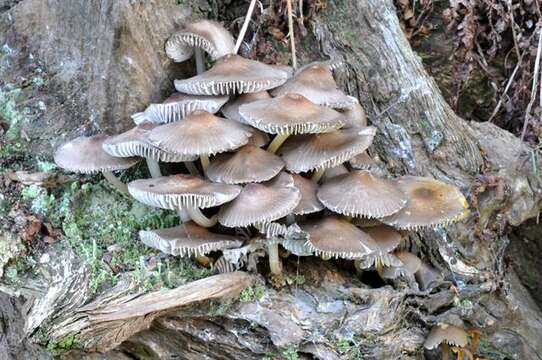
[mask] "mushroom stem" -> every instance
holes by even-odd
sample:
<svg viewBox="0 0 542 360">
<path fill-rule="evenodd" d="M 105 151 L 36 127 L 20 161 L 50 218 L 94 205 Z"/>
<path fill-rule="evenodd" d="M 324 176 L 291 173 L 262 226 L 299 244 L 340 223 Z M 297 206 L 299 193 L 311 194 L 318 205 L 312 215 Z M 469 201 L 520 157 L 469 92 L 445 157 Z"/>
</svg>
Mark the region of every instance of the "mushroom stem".
<svg viewBox="0 0 542 360">
<path fill-rule="evenodd" d="M 241 29 L 235 44 L 234 53 L 237 54 L 244 38 L 250 22 L 252 15 L 256 2 L 256 0 L 251 0 L 250 4 Z"/>
<path fill-rule="evenodd" d="M 279 255 L 278 244 L 271 244 L 269 245 L 268 246 L 268 253 L 270 269 L 272 274 L 276 275 L 280 275 L 282 271 L 282 264 Z"/>
<path fill-rule="evenodd" d="M 125 184 L 121 181 L 110 171 L 102 171 L 103 176 L 107 179 L 112 186 L 113 186 L 119 191 L 125 194 L 128 194 L 127 185 Z"/>
<path fill-rule="evenodd" d="M 197 168 L 194 163 L 190 161 L 187 161 L 183 163 L 191 175 L 195 176 L 199 176 L 200 174 Z"/>
<path fill-rule="evenodd" d="M 290 38 L 290 43 L 292 58 L 292 66 L 294 70 L 297 68 L 296 50 L 295 45 L 294 29 L 293 24 L 293 16 L 292 5 L 291 0 L 287 0 L 288 23 L 289 34 L 288 34 Z"/>
<path fill-rule="evenodd" d="M 210 227 L 214 226 L 217 222 L 217 215 L 212 216 L 214 217 L 208 218 L 203 214 L 199 208 L 195 207 L 187 207 L 186 210 L 192 220 L 198 224 L 204 227 Z"/>
<path fill-rule="evenodd" d="M 313 181 L 317 183 L 319 182 L 319 181 L 325 173 L 326 170 L 323 168 L 321 168 L 313 172 L 311 179 Z"/>
<path fill-rule="evenodd" d="M 182 223 L 186 222 L 190 220 L 190 216 L 186 210 L 185 208 L 179 208 L 177 211 L 177 213 Z"/>
<path fill-rule="evenodd" d="M 267 149 L 267 151 L 271 152 L 272 153 L 276 153 L 276 152 L 280 147 L 288 138 L 291 134 L 279 134 L 275 136 L 275 137 L 269 145 Z"/>
<path fill-rule="evenodd" d="M 210 164 L 209 156 L 207 155 L 200 155 L 200 159 L 202 167 L 202 168 L 204 172 L 205 173 Z"/>
<path fill-rule="evenodd" d="M 449 360 L 449 346 L 448 344 L 443 342 L 441 345 L 442 349 L 442 360 Z"/>
<path fill-rule="evenodd" d="M 204 58 L 204 54 L 203 53 L 199 47 L 195 47 L 195 54 L 196 66 L 196 70 L 197 74 L 200 74 L 204 72 L 205 70 Z"/>
<path fill-rule="evenodd" d="M 145 158 L 146 160 L 147 165 L 152 178 L 162 177 L 160 176 L 162 176 L 158 161 L 155 160 L 150 158 Z"/>
</svg>

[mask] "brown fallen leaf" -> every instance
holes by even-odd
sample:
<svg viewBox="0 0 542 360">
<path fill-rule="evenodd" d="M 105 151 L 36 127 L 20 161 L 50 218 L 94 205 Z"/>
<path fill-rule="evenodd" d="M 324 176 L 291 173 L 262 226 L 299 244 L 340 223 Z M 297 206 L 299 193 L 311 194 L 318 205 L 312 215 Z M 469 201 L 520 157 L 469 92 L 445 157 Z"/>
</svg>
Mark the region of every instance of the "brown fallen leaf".
<svg viewBox="0 0 542 360">
<path fill-rule="evenodd" d="M 67 176 L 60 174 L 48 172 L 36 172 L 32 173 L 25 171 L 18 171 L 14 172 L 5 172 L 6 177 L 12 181 L 19 182 L 25 185 L 38 185 L 50 188 L 58 186 L 68 182 L 69 178 Z"/>
</svg>

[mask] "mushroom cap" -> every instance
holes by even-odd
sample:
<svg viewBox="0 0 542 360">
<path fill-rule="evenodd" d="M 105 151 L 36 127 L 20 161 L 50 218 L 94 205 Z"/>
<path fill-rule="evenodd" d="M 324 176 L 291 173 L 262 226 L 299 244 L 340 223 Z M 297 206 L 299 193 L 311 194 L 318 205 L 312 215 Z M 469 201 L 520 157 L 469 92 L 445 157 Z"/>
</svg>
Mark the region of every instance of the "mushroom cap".
<svg viewBox="0 0 542 360">
<path fill-rule="evenodd" d="M 406 194 L 408 201 L 403 209 L 390 216 L 381 219 L 381 221 L 394 227 L 401 229 L 418 229 L 424 227 L 436 227 L 449 224 L 460 220 L 468 214 L 468 204 L 465 198 L 458 188 L 449 184 L 429 178 L 409 176 L 405 176 L 397 179 L 397 187 Z"/>
<path fill-rule="evenodd" d="M 301 199 L 299 203 L 293 211 L 293 215 L 302 215 L 314 213 L 323 210 L 324 208 L 323 204 L 319 201 L 316 195 L 318 184 L 311 180 L 303 177 L 297 174 L 291 174 L 294 181 L 294 185 L 300 190 L 301 195 Z"/>
<path fill-rule="evenodd" d="M 245 186 L 236 200 L 222 207 L 219 212 L 218 221 L 223 225 L 229 227 L 244 227 L 260 223 L 273 221 L 288 215 L 299 203 L 301 196 L 300 191 L 295 187 L 293 179 L 289 174 L 282 172 L 270 181 L 262 183 L 251 183 Z"/>
<path fill-rule="evenodd" d="M 136 164 L 141 159 L 137 158 L 132 158 L 116 157 L 112 156 L 103 150 L 102 145 L 110 136 L 103 134 L 86 137 L 79 137 L 64 144 L 57 149 L 54 155 L 54 161 L 59 167 L 69 171 L 88 174 L 104 171 L 110 171 L 126 169 Z"/>
<path fill-rule="evenodd" d="M 189 95 L 189 94 L 176 93 L 168 97 L 162 104 L 152 104 L 148 106 L 144 112 L 132 115 L 132 118 L 136 124 L 140 124 L 144 122 L 149 122 L 157 124 L 176 122 L 182 120 L 189 114 L 195 111 L 200 110 L 206 111 L 213 114 L 219 111 L 222 106 L 229 100 L 228 96 Z"/>
<path fill-rule="evenodd" d="M 282 238 L 287 239 L 306 240 L 306 233 L 300 229 L 297 223 L 294 223 L 290 225 L 286 225 L 279 222 L 266 222 L 262 223 L 258 223 L 254 225 L 257 230 L 266 237 L 266 240 Z"/>
<path fill-rule="evenodd" d="M 251 144 L 258 147 L 263 147 L 268 144 L 270 140 L 269 135 L 259 130 L 252 127 L 247 126 L 249 132 L 252 134 L 247 144 Z"/>
<path fill-rule="evenodd" d="M 421 266 L 415 274 L 415 278 L 420 288 L 420 290 L 424 291 L 436 285 L 443 280 L 442 274 L 436 269 L 430 265 L 422 262 Z"/>
<path fill-rule="evenodd" d="M 227 95 L 236 93 L 240 94 L 245 93 L 257 92 L 270 89 L 282 84 L 288 79 L 288 74 L 285 72 L 260 62 L 243 58 L 237 55 L 230 54 L 218 59 L 214 66 L 206 71 L 191 78 L 179 80 L 175 80 L 174 84 L 177 91 L 190 94 L 207 95 Z"/>
<path fill-rule="evenodd" d="M 190 207 L 207 208 L 221 205 L 232 200 L 238 196 L 241 191 L 241 186 L 213 183 L 195 176 L 179 174 L 177 175 L 165 176 L 156 178 L 136 180 L 128 183 L 128 191 L 137 200 L 147 205 L 167 209 L 177 210 L 182 207 Z"/>
<path fill-rule="evenodd" d="M 395 182 L 382 178 L 376 176 L 367 171 L 354 171 L 348 174 L 336 176 L 321 185 L 317 193 L 318 198 L 326 207 L 334 212 L 350 216 L 359 216 L 373 218 L 378 218 L 395 213 L 405 206 L 407 199 L 406 195 L 396 186 Z"/>
<path fill-rule="evenodd" d="M 148 136 L 150 142 L 154 145 L 169 152 L 180 155 L 205 155 L 223 152 L 235 149 L 247 143 L 251 135 L 244 125 L 237 123 L 233 121 L 218 117 L 204 111 L 196 111 L 186 117 L 183 121 L 162 125 L 153 129 Z"/>
<path fill-rule="evenodd" d="M 367 151 L 362 152 L 362 153 L 355 156 L 349 160 L 349 163 L 352 168 L 358 170 L 370 170 L 376 163 L 374 159 L 370 157 L 370 156 L 367 152 Z"/>
<path fill-rule="evenodd" d="M 167 40 L 165 48 L 167 56 L 176 62 L 181 62 L 189 59 L 193 55 L 194 47 L 201 48 L 211 56 L 214 60 L 226 55 L 234 52 L 235 44 L 232 35 L 219 22 L 208 20 L 201 20 L 188 25 L 182 30 L 174 34 Z"/>
<path fill-rule="evenodd" d="M 244 123 L 248 124 L 261 130 L 267 133 L 276 134 L 293 134 L 320 133 L 329 131 L 340 127 L 344 124 L 342 114 L 332 109 L 316 105 L 303 96 L 298 94 L 288 94 L 276 98 L 264 99 L 256 101 L 240 106 L 239 111 Z"/>
<path fill-rule="evenodd" d="M 293 78 L 289 79 L 286 83 L 272 91 L 272 95 L 276 97 L 290 93 L 296 93 L 302 95 L 312 102 L 319 105 L 340 109 L 350 107 L 358 101 L 354 98 L 348 96 L 341 91 L 336 84 L 331 71 L 328 65 L 323 63 L 313 63 L 302 68 L 295 74 Z"/>
<path fill-rule="evenodd" d="M 241 239 L 231 236 L 213 233 L 191 221 L 181 224 L 175 227 L 165 229 L 145 231 L 140 231 L 139 236 L 142 242 L 146 245 L 159 250 L 167 254 L 181 256 L 203 255 L 213 251 L 239 247 L 244 243 Z"/>
<path fill-rule="evenodd" d="M 367 117 L 365 112 L 363 108 L 359 103 L 356 98 L 352 98 L 355 100 L 351 106 L 342 110 L 342 114 L 344 115 L 345 121 L 345 127 L 363 127 L 367 126 Z"/>
<path fill-rule="evenodd" d="M 347 221 L 334 217 L 327 217 L 323 219 L 313 220 L 300 224 L 301 229 L 307 232 L 309 237 L 306 244 L 318 255 L 322 255 L 336 258 L 355 259 L 371 254 L 375 251 L 376 245 L 370 236 L 358 228 Z"/>
<path fill-rule="evenodd" d="M 231 120 L 234 120 L 243 123 L 245 123 L 239 112 L 240 106 L 259 100 L 266 99 L 270 99 L 271 97 L 267 91 L 262 91 L 258 92 L 250 93 L 243 94 L 239 96 L 234 100 L 228 103 L 222 108 L 222 112 L 225 117 Z"/>
<path fill-rule="evenodd" d="M 334 167 L 347 161 L 356 155 L 366 150 L 371 144 L 376 133 L 376 128 L 372 127 L 367 127 L 354 132 L 350 129 L 333 131 L 327 133 L 303 135 L 288 138 L 281 148 L 280 153 L 286 164 L 286 168 L 290 171 L 295 173 L 306 172 L 311 170 L 324 169 Z"/>
<path fill-rule="evenodd" d="M 389 226 L 385 225 L 377 225 L 379 226 L 370 227 L 364 230 L 375 242 L 378 248 L 378 251 L 382 254 L 386 254 L 391 252 L 396 249 L 399 245 L 401 241 L 402 237 L 400 233 L 393 228 Z"/>
<path fill-rule="evenodd" d="M 115 136 L 112 136 L 105 140 L 102 145 L 104 151 L 113 156 L 118 157 L 129 157 L 138 156 L 153 159 L 157 161 L 168 162 L 176 162 L 191 161 L 195 160 L 197 156 L 176 155 L 163 150 L 153 145 L 149 142 L 147 137 L 151 130 L 157 126 L 157 124 L 147 123 L 143 123 L 125 132 Z"/>
<path fill-rule="evenodd" d="M 240 184 L 254 182 L 260 182 L 269 180 L 278 174 L 284 168 L 284 163 L 281 158 L 274 154 L 248 143 L 233 153 L 225 153 L 217 155 L 211 162 L 206 172 L 207 176 L 211 181 L 230 184 Z"/>
<path fill-rule="evenodd" d="M 382 274 L 381 274 L 383 278 L 392 279 L 402 276 L 412 276 L 421 268 L 422 262 L 417 256 L 409 252 L 404 251 L 400 251 L 393 254 L 400 260 L 401 264 L 400 266 L 396 266 L 384 268 Z"/>
<path fill-rule="evenodd" d="M 467 332 L 463 329 L 459 327 L 443 323 L 440 323 L 432 328 L 426 339 L 423 346 L 427 349 L 434 349 L 442 343 L 446 343 L 453 346 L 461 347 L 465 347 L 468 341 L 467 338 Z"/>
</svg>

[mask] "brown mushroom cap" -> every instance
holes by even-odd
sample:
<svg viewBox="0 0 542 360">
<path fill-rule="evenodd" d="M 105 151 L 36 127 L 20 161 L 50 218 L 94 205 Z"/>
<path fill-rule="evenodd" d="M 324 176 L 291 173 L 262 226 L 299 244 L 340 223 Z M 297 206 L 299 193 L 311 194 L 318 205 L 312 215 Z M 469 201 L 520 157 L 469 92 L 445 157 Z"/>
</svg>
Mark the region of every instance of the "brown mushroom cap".
<svg viewBox="0 0 542 360">
<path fill-rule="evenodd" d="M 441 343 L 445 343 L 450 345 L 465 348 L 468 342 L 467 337 L 467 332 L 463 329 L 459 327 L 443 323 L 439 323 L 439 324 L 433 327 L 430 332 L 425 341 L 424 346 L 427 349 L 434 349 L 440 345 Z"/>
<path fill-rule="evenodd" d="M 365 112 L 363 108 L 359 103 L 356 98 L 352 99 L 356 101 L 351 106 L 342 110 L 342 114 L 344 115 L 345 121 L 345 127 L 363 127 L 367 126 L 367 117 Z"/>
<path fill-rule="evenodd" d="M 150 142 L 154 145 L 171 153 L 181 155 L 208 155 L 227 151 L 235 149 L 247 143 L 251 135 L 244 125 L 222 118 L 217 117 L 205 111 L 196 111 L 186 117 L 183 121 L 159 126 L 153 129 L 148 136 Z"/>
<path fill-rule="evenodd" d="M 310 235 L 307 244 L 317 255 L 321 255 L 338 258 L 353 259 L 360 258 L 375 252 L 376 245 L 370 236 L 347 221 L 334 217 L 327 217 L 323 219 L 313 220 L 300 225 L 301 229 L 305 231 Z"/>
<path fill-rule="evenodd" d="M 171 228 L 139 232 L 139 237 L 144 244 L 159 250 L 167 254 L 181 256 L 204 255 L 210 252 L 220 250 L 240 247 L 244 243 L 241 239 L 231 236 L 213 233 L 191 221 L 190 221 Z"/>
<path fill-rule="evenodd" d="M 340 113 L 332 109 L 316 105 L 301 95 L 297 94 L 288 94 L 277 98 L 265 99 L 256 101 L 240 106 L 239 112 L 245 123 L 257 128 L 267 133 L 276 134 L 293 134 L 320 133 L 329 131 L 340 127 L 344 124 L 342 116 Z"/>
<path fill-rule="evenodd" d="M 364 260 L 360 266 L 363 268 L 368 268 L 378 264 L 389 267 L 392 266 L 401 266 L 402 262 L 395 256 L 389 253 L 398 247 L 401 241 L 401 234 L 391 227 L 384 225 L 379 225 L 363 229 L 374 241 L 377 247 L 375 252 L 362 260 Z"/>
<path fill-rule="evenodd" d="M 172 35 L 167 41 L 165 48 L 167 56 L 176 62 L 182 62 L 192 57 L 194 51 L 194 47 L 200 48 L 207 52 L 213 59 L 217 59 L 221 57 L 234 52 L 235 44 L 232 36 L 219 22 L 208 20 L 202 20 L 187 25 L 185 29 Z"/>
<path fill-rule="evenodd" d="M 270 140 L 269 135 L 259 130 L 252 127 L 247 126 L 249 132 L 252 134 L 247 144 L 251 144 L 258 147 L 263 147 L 268 144 Z"/>
<path fill-rule="evenodd" d="M 218 60 L 212 68 L 198 75 L 191 78 L 180 80 L 175 80 L 175 87 L 178 91 L 189 94 L 208 95 L 224 95 L 257 92 L 270 89 L 283 84 L 287 79 L 287 73 L 260 62 L 243 58 L 237 55 L 226 55 Z"/>
<path fill-rule="evenodd" d="M 229 227 L 244 227 L 264 222 L 270 222 L 286 216 L 296 207 L 300 200 L 301 196 L 300 192 L 295 186 L 292 177 L 288 174 L 283 172 L 273 179 L 267 182 L 261 183 L 252 183 L 245 186 L 236 200 L 224 206 L 220 210 L 218 220 L 222 225 Z"/>
<path fill-rule="evenodd" d="M 420 288 L 420 290 L 424 291 L 436 285 L 443 280 L 442 274 L 438 270 L 431 266 L 427 264 L 422 262 L 421 266 L 415 274 L 415 278 Z"/>
<path fill-rule="evenodd" d="M 112 156 L 103 150 L 102 145 L 110 136 L 103 134 L 86 137 L 79 137 L 69 142 L 64 144 L 57 149 L 54 155 L 54 161 L 59 167 L 69 171 L 80 173 L 92 173 L 104 171 L 110 171 L 126 169 L 136 164 L 141 159 L 135 158 L 116 157 Z"/>
<path fill-rule="evenodd" d="M 396 266 L 388 267 L 384 268 L 381 274 L 382 277 L 388 279 L 394 279 L 401 276 L 412 276 L 421 268 L 422 262 L 417 256 L 409 252 L 404 251 L 400 251 L 393 254 L 399 259 L 402 264 L 400 266 Z"/>
<path fill-rule="evenodd" d="M 300 69 L 296 74 L 283 85 L 273 90 L 272 95 L 276 97 L 290 93 L 296 93 L 302 95 L 312 102 L 319 105 L 342 109 L 350 107 L 357 103 L 356 99 L 348 96 L 339 90 L 328 65 L 321 63 L 313 63 Z"/>
<path fill-rule="evenodd" d="M 129 157 L 138 156 L 153 159 L 157 161 L 168 162 L 175 162 L 192 161 L 198 158 L 196 156 L 176 155 L 163 150 L 153 145 L 148 141 L 147 137 L 151 130 L 157 126 L 156 124 L 148 123 L 143 123 L 125 132 L 115 136 L 112 136 L 105 140 L 102 145 L 104 151 L 113 156 L 118 157 Z"/>
<path fill-rule="evenodd" d="M 182 207 L 187 207 L 207 208 L 221 205 L 232 200 L 239 195 L 241 191 L 241 187 L 235 185 L 221 184 L 213 183 L 194 176 L 178 174 L 178 175 L 167 176 L 148 179 L 142 179 L 133 181 L 128 184 L 128 191 L 134 198 L 141 202 L 150 206 L 168 209 L 176 210 Z"/>
<path fill-rule="evenodd" d="M 294 185 L 300 190 L 301 195 L 301 199 L 299 203 L 293 211 L 293 215 L 302 215 L 314 213 L 323 210 L 324 208 L 323 204 L 320 202 L 316 196 L 316 192 L 318 187 L 318 184 L 311 180 L 303 177 L 297 174 L 291 174 L 294 181 Z"/>
<path fill-rule="evenodd" d="M 187 95 L 187 94 L 176 93 L 168 97 L 162 104 L 152 104 L 148 106 L 144 112 L 132 115 L 132 118 L 136 124 L 140 124 L 144 122 L 149 122 L 157 124 L 176 122 L 182 120 L 189 114 L 195 111 L 202 110 L 213 114 L 219 111 L 222 106 L 229 100 L 228 96 Z"/>
<path fill-rule="evenodd" d="M 276 155 L 252 145 L 248 144 L 240 148 L 235 153 L 226 153 L 217 155 L 211 162 L 206 172 L 207 176 L 211 181 L 230 184 L 240 184 L 254 182 L 260 182 L 269 180 L 278 174 L 284 168 L 284 162 Z"/>
<path fill-rule="evenodd" d="M 297 173 L 334 167 L 347 161 L 356 155 L 366 150 L 371 144 L 376 133 L 376 128 L 372 127 L 367 127 L 354 131 L 348 129 L 319 134 L 301 135 L 289 138 L 282 146 L 280 152 L 288 170 L 292 172 Z"/>
<path fill-rule="evenodd" d="M 375 167 L 376 163 L 374 159 L 370 157 L 367 151 L 362 152 L 362 153 L 355 156 L 349 160 L 349 163 L 352 168 L 358 170 L 370 170 L 374 165 Z"/>
<path fill-rule="evenodd" d="M 367 171 L 354 171 L 348 174 L 340 175 L 332 178 L 319 187 L 317 194 L 319 199 L 326 207 L 334 212 L 350 216 L 358 216 L 374 218 L 378 218 L 395 213 L 405 206 L 407 198 L 403 192 L 392 181 L 382 178 L 376 176 Z"/>
<path fill-rule="evenodd" d="M 397 187 L 406 194 L 408 201 L 404 208 L 392 215 L 381 219 L 385 223 L 400 229 L 418 229 L 424 227 L 436 227 L 449 224 L 460 220 L 468 214 L 468 204 L 465 198 L 459 190 L 454 186 L 429 178 L 409 176 L 405 176 L 397 180 Z"/>
<path fill-rule="evenodd" d="M 239 96 L 234 100 L 228 103 L 222 108 L 222 112 L 225 117 L 231 120 L 237 121 L 243 123 L 245 123 L 239 112 L 240 106 L 259 100 L 266 99 L 270 99 L 271 97 L 267 91 L 259 91 L 261 92 L 249 93 L 243 94 Z"/>
</svg>

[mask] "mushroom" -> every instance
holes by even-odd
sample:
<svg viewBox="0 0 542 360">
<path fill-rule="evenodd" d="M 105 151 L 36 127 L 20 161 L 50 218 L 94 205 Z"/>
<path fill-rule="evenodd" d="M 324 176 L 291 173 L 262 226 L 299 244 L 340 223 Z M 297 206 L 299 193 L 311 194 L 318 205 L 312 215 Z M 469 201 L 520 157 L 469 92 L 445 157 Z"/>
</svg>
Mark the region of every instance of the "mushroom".
<svg viewBox="0 0 542 360">
<path fill-rule="evenodd" d="M 380 218 L 395 213 L 404 207 L 407 202 L 407 197 L 392 181 L 382 178 L 376 176 L 367 171 L 354 171 L 348 174 L 340 175 L 332 178 L 321 185 L 317 193 L 318 199 L 329 209 L 337 213 L 354 217 Z"/>
<path fill-rule="evenodd" d="M 314 213 L 322 210 L 324 207 L 321 202 L 317 199 L 316 193 L 318 186 L 314 181 L 305 178 L 300 175 L 296 174 L 291 174 L 294 184 L 299 190 L 301 194 L 301 199 L 299 203 L 293 210 L 293 215 L 304 215 Z"/>
<path fill-rule="evenodd" d="M 213 60 L 215 60 L 226 55 L 234 53 L 235 45 L 232 35 L 218 22 L 209 20 L 201 20 L 188 25 L 182 30 L 174 34 L 167 40 L 165 48 L 167 56 L 176 62 L 182 62 L 191 58 L 194 52 L 194 48 L 199 49 L 201 48 L 209 54 Z"/>
<path fill-rule="evenodd" d="M 348 108 L 359 102 L 355 98 L 348 96 L 338 89 L 329 66 L 324 63 L 313 63 L 299 69 L 296 73 L 293 78 L 289 79 L 286 83 L 272 91 L 272 95 L 276 97 L 290 93 L 301 94 L 309 100 L 316 104 L 339 109 Z"/>
<path fill-rule="evenodd" d="M 394 254 L 401 262 L 401 266 L 391 266 L 382 268 L 379 274 L 385 279 L 395 279 L 399 277 L 403 277 L 412 278 L 416 272 L 421 268 L 422 262 L 417 256 L 409 252 L 403 251 L 399 251 Z"/>
<path fill-rule="evenodd" d="M 352 105 L 349 107 L 341 110 L 342 113 L 345 119 L 345 127 L 363 127 L 367 126 L 367 117 L 365 112 L 363 108 L 359 103 L 356 98 L 351 97 L 352 99 Z"/>
<path fill-rule="evenodd" d="M 375 160 L 367 153 L 367 151 L 362 152 L 362 153 L 355 156 L 349 160 L 349 165 L 350 163 L 351 168 L 358 170 L 372 170 L 372 169 L 376 164 Z"/>
<path fill-rule="evenodd" d="M 316 255 L 335 258 L 354 259 L 358 259 L 373 253 L 377 247 L 374 241 L 369 235 L 347 221 L 333 216 L 322 219 L 313 220 L 300 224 L 301 229 L 308 233 L 307 245 Z"/>
<path fill-rule="evenodd" d="M 408 201 L 405 207 L 399 211 L 380 220 L 385 223 L 400 229 L 415 230 L 425 227 L 436 227 L 449 224 L 460 220 L 468 215 L 468 204 L 465 198 L 459 190 L 454 186 L 429 178 L 409 176 L 405 176 L 397 180 L 397 187 L 406 194 Z"/>
<path fill-rule="evenodd" d="M 236 122 L 215 116 L 205 111 L 195 111 L 185 118 L 183 121 L 162 125 L 155 128 L 149 133 L 148 138 L 152 144 L 174 154 L 186 156 L 199 156 L 202 164 L 204 172 L 209 164 L 209 155 L 211 155 L 235 149 L 247 143 L 251 135 L 245 126 Z"/>
<path fill-rule="evenodd" d="M 200 225 L 206 227 L 212 227 L 216 222 L 216 216 L 209 219 L 198 209 L 212 207 L 221 205 L 230 201 L 237 197 L 241 191 L 241 187 L 235 185 L 221 184 L 213 183 L 195 176 L 179 174 L 175 175 L 149 179 L 144 179 L 132 181 L 128 185 L 128 191 L 137 200 L 150 206 L 174 210 L 185 209 L 193 220 Z"/>
<path fill-rule="evenodd" d="M 191 162 L 198 158 L 194 155 L 189 156 L 185 155 L 176 155 L 163 150 L 158 147 L 153 145 L 148 141 L 147 137 L 150 131 L 158 125 L 145 122 L 121 134 L 107 138 L 102 145 L 103 150 L 112 156 L 125 158 L 137 156 L 145 158 L 152 177 L 159 177 L 161 174 L 158 161 L 168 162 Z"/>
<path fill-rule="evenodd" d="M 433 287 L 443 280 L 442 274 L 438 270 L 431 266 L 423 262 L 422 261 L 420 268 L 416 271 L 415 276 L 416 281 L 420 288 L 420 290 L 424 291 L 429 289 Z"/>
<path fill-rule="evenodd" d="M 240 106 L 259 100 L 266 99 L 270 99 L 271 97 L 267 91 L 262 91 L 258 92 L 242 94 L 234 100 L 227 103 L 222 109 L 222 113 L 226 118 L 246 124 L 240 114 L 239 111 Z"/>
<path fill-rule="evenodd" d="M 402 239 L 401 234 L 391 227 L 384 225 L 379 225 L 363 229 L 374 241 L 376 245 L 376 249 L 374 253 L 368 255 L 361 260 L 359 264 L 360 268 L 366 269 L 374 266 L 379 273 L 381 272 L 383 267 L 398 267 L 402 265 L 402 263 L 395 255 L 389 254 L 398 247 Z"/>
<path fill-rule="evenodd" d="M 339 128 L 344 124 L 342 115 L 338 112 L 332 109 L 316 105 L 303 96 L 298 94 L 288 94 L 276 98 L 266 99 L 256 101 L 240 106 L 239 112 L 245 123 L 257 128 L 262 131 L 277 135 L 268 147 L 268 151 L 275 153 L 282 144 L 290 135 L 310 133 L 320 133 Z"/>
<path fill-rule="evenodd" d="M 168 97 L 162 104 L 151 104 L 142 112 L 134 114 L 131 116 L 135 124 L 139 125 L 144 122 L 149 122 L 157 124 L 176 122 L 182 120 L 189 114 L 198 110 L 202 110 L 213 114 L 219 111 L 222 106 L 228 101 L 228 96 L 189 95 L 180 93 L 176 93 Z"/>
<path fill-rule="evenodd" d="M 177 91 L 190 94 L 203 95 L 228 95 L 236 93 L 240 94 L 245 93 L 257 92 L 273 88 L 282 84 L 287 80 L 288 74 L 283 71 L 257 61 L 246 59 L 239 56 L 230 54 L 218 59 L 212 68 L 202 73 L 191 78 L 179 80 L 175 80 L 174 84 Z"/>
<path fill-rule="evenodd" d="M 248 143 L 260 148 L 266 146 L 269 142 L 269 136 L 265 133 L 259 130 L 252 127 L 247 126 L 247 130 L 252 134 L 250 138 Z"/>
<path fill-rule="evenodd" d="M 457 360 L 463 359 L 460 349 L 465 348 L 467 344 L 467 334 L 465 330 L 459 327 L 443 323 L 439 323 L 432 328 L 424 343 L 424 348 L 431 350 L 436 348 L 440 345 L 442 345 L 442 359 L 445 360 L 449 359 L 449 355 L 450 345 L 459 348 Z"/>
<path fill-rule="evenodd" d="M 241 184 L 255 182 L 261 182 L 269 180 L 277 175 L 284 167 L 284 163 L 281 158 L 273 154 L 250 144 L 243 146 L 233 153 L 225 153 L 217 155 L 211 162 L 207 170 L 206 174 L 209 179 L 216 182 L 231 184 Z"/>
<path fill-rule="evenodd" d="M 101 172 L 106 179 L 116 188 L 123 193 L 127 193 L 126 184 L 122 183 L 111 171 L 126 169 L 136 164 L 140 158 L 122 158 L 112 156 L 103 150 L 102 145 L 109 137 L 103 134 L 87 137 L 79 137 L 59 147 L 54 154 L 54 160 L 57 165 L 63 169 L 79 173 L 83 173 L 87 174 L 92 173 Z"/>
<path fill-rule="evenodd" d="M 159 250 L 167 254 L 181 256 L 201 256 L 213 251 L 240 247 L 244 242 L 237 237 L 220 234 L 215 234 L 191 221 L 180 224 L 175 227 L 165 229 L 145 231 L 146 230 L 139 231 L 139 237 L 144 244 L 148 246 Z"/>
<path fill-rule="evenodd" d="M 301 198 L 301 193 L 295 186 L 292 178 L 289 174 L 282 172 L 270 181 L 262 183 L 251 183 L 245 186 L 238 197 L 232 202 L 222 207 L 219 212 L 218 219 L 221 224 L 228 227 L 244 227 L 267 222 L 271 222 L 287 215 L 297 206 Z M 281 266 L 278 254 L 278 247 L 275 243 L 268 246 L 270 267 L 273 274 L 281 274 Z"/>
<path fill-rule="evenodd" d="M 348 129 L 319 134 L 301 135 L 289 138 L 284 144 L 280 152 L 288 170 L 295 173 L 315 171 L 312 179 L 316 182 L 318 182 L 327 168 L 338 166 L 358 154 L 366 150 L 371 144 L 376 133 L 376 128 L 372 127 L 367 127 L 354 130 Z"/>
</svg>

